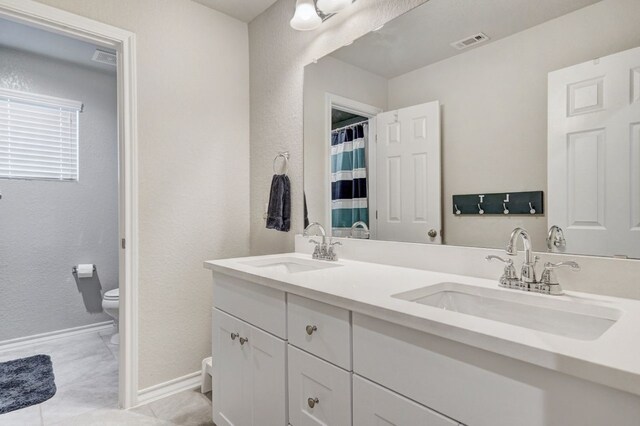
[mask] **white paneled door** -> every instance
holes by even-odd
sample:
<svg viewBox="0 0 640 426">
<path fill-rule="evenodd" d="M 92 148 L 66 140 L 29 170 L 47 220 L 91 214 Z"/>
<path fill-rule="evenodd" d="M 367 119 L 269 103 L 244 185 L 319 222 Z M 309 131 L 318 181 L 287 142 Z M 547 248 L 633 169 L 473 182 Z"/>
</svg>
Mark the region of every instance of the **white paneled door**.
<svg viewBox="0 0 640 426">
<path fill-rule="evenodd" d="M 640 257 L 640 47 L 549 73 L 548 85 L 549 98 L 548 173 L 548 210 L 549 226 L 558 225 L 564 229 L 566 240 L 565 250 L 570 253 Z"/>
<path fill-rule="evenodd" d="M 384 240 L 441 244 L 441 165 L 440 106 L 438 101 L 428 103 L 382 113 L 377 116 L 376 173 L 377 225 L 377 239 Z"/>
</svg>

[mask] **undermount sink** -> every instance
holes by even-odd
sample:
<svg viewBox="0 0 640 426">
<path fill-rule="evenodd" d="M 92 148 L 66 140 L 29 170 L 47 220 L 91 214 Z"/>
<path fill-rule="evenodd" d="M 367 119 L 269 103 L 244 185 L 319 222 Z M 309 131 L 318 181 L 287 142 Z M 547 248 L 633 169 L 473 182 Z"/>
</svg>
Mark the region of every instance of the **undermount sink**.
<svg viewBox="0 0 640 426">
<path fill-rule="evenodd" d="M 279 257 L 275 258 L 262 259 L 243 262 L 243 264 L 257 268 L 277 270 L 289 273 L 296 273 L 317 270 L 326 269 L 341 266 L 343 266 L 334 262 L 310 260 L 302 259 L 294 257 Z"/>
<path fill-rule="evenodd" d="M 553 296 L 540 296 L 512 290 L 492 289 L 457 283 L 447 282 L 393 295 L 394 298 L 442 309 L 540 331 L 581 340 L 595 340 L 607 331 L 621 317 L 621 311 L 608 307 L 560 299 Z"/>
</svg>

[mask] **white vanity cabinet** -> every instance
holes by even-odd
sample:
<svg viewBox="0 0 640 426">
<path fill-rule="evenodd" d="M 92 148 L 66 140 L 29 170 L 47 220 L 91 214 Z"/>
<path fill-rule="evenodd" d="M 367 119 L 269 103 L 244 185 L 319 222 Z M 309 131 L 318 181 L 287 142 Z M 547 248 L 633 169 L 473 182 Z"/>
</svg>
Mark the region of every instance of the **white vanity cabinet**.
<svg viewBox="0 0 640 426">
<path fill-rule="evenodd" d="M 212 320 L 213 386 L 213 420 L 219 426 L 244 426 L 287 425 L 286 340 L 286 301 L 285 293 L 223 275 L 216 275 L 214 287 L 214 306 Z"/>
<path fill-rule="evenodd" d="M 214 308 L 213 317 L 213 344 L 215 356 L 213 363 L 213 377 L 215 377 L 213 391 L 213 419 L 218 426 L 271 425 L 286 425 L 286 342 L 221 311 Z"/>
<path fill-rule="evenodd" d="M 637 426 L 640 412 L 637 396 L 583 379 L 448 339 L 315 300 L 214 272 L 213 347 L 213 420 L 219 426 L 317 426 L 368 426 L 376 424 L 403 426 L 451 426 L 461 424 L 477 426 L 501 426 L 598 425 Z"/>
</svg>

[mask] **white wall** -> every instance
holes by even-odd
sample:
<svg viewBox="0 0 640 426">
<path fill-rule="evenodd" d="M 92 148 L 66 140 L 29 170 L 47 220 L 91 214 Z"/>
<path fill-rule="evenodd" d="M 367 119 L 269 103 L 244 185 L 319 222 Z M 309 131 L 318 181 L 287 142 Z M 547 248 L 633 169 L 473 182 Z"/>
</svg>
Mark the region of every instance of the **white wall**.
<svg viewBox="0 0 640 426">
<path fill-rule="evenodd" d="M 330 157 L 328 155 L 330 143 L 327 139 L 326 129 L 332 124 L 327 122 L 326 107 L 326 93 L 333 94 L 385 110 L 387 103 L 387 79 L 331 57 L 327 56 L 305 68 L 304 84 L 304 191 L 305 189 L 310 222 L 319 222 L 329 228 L 331 219 L 327 215 L 327 207 L 331 201 L 328 186 L 330 179 L 328 175 Z"/>
<path fill-rule="evenodd" d="M 303 89 L 304 66 L 362 35 L 425 1 L 421 0 L 359 0 L 348 9 L 325 22 L 320 29 L 310 32 L 299 32 L 290 28 L 289 24 L 294 8 L 294 0 L 279 0 L 249 24 L 251 79 L 251 248 L 252 254 L 283 252 L 293 250 L 294 233 L 303 231 Z M 283 233 L 265 229 L 263 217 L 264 205 L 267 201 L 272 173 L 272 160 L 278 151 L 287 150 L 291 153 L 289 173 L 292 183 L 292 232 Z"/>
<path fill-rule="evenodd" d="M 111 320 L 106 314 L 101 313 L 102 291 L 118 287 L 118 180 L 116 80 L 115 73 L 109 73 L 37 55 L 0 47 L 0 87 L 84 102 L 84 109 L 79 118 L 79 182 L 0 179 L 0 281 L 0 341 Z M 94 263 L 97 267 L 97 279 L 82 279 L 79 288 L 70 269 L 79 263 Z"/>
<path fill-rule="evenodd" d="M 246 255 L 249 251 L 249 75 L 247 25 L 194 2 L 182 0 L 39 0 L 44 3 L 134 32 L 137 40 L 138 100 L 140 244 L 139 286 L 139 387 L 143 389 L 199 370 L 202 359 L 211 354 L 211 276 L 202 267 L 203 260 Z"/>
<path fill-rule="evenodd" d="M 547 217 L 512 216 L 508 217 L 455 216 L 452 212 L 452 194 L 537 190 L 547 191 L 547 74 L 552 71 L 640 45 L 640 2 L 636 0 L 605 0 L 591 6 L 451 58 L 389 80 L 389 108 L 394 109 L 438 99 L 442 103 L 443 147 L 443 218 L 446 244 L 483 247 L 503 247 L 513 227 L 522 226 L 530 231 L 536 250 L 544 250 L 547 227 Z"/>
</svg>

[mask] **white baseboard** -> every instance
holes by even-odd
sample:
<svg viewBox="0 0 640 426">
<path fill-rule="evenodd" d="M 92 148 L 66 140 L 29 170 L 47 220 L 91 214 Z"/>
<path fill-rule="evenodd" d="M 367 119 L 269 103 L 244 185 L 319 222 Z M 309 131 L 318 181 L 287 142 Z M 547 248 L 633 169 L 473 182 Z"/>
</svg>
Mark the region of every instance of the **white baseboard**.
<svg viewBox="0 0 640 426">
<path fill-rule="evenodd" d="M 143 389 L 138 391 L 137 403 L 136 406 L 143 405 L 183 391 L 195 389 L 200 387 L 201 379 L 201 371 L 197 371 L 181 377 Z"/>
<path fill-rule="evenodd" d="M 106 321 L 98 323 L 55 331 L 34 335 L 17 338 L 3 341 L 0 342 L 0 352 L 17 349 L 24 347 L 49 341 L 62 338 L 78 335 L 103 331 L 113 328 L 113 321 Z"/>
</svg>

